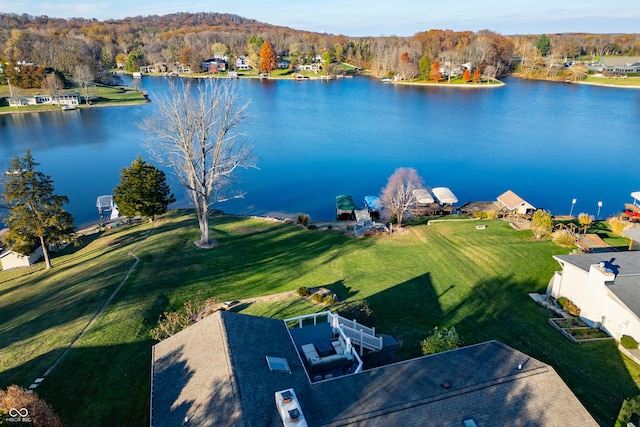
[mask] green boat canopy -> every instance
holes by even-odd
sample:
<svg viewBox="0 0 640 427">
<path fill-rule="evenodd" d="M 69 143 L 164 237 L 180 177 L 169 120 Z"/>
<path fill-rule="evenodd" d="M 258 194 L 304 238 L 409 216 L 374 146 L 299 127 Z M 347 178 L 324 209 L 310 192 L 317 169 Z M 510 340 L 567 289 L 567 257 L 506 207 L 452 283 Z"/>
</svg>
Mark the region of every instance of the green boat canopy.
<svg viewBox="0 0 640 427">
<path fill-rule="evenodd" d="M 354 201 L 351 195 L 339 195 L 337 196 L 336 197 L 336 206 L 338 210 L 343 211 L 352 211 L 356 209 Z"/>
</svg>

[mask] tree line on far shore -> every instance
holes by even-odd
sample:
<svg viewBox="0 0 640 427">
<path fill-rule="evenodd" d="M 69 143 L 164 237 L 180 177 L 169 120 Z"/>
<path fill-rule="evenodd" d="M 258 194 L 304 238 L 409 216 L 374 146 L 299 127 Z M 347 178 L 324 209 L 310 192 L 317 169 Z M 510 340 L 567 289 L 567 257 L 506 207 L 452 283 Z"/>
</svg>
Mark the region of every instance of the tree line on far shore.
<svg viewBox="0 0 640 427">
<path fill-rule="evenodd" d="M 42 73 L 57 72 L 66 76 L 79 75 L 79 66 L 86 67 L 91 71 L 94 80 L 107 77 L 101 71 L 121 67 L 135 70 L 142 65 L 180 63 L 200 72 L 203 60 L 222 54 L 228 56 L 231 67 L 235 57 L 244 56 L 256 69 L 260 65 L 262 44 L 267 40 L 278 55 L 286 55 L 294 63 L 311 63 L 322 57 L 325 62 L 345 62 L 370 71 L 379 76 L 402 74 L 428 79 L 432 64 L 437 61 L 441 65 L 470 63 L 484 74 L 497 76 L 514 71 L 517 67 L 535 64 L 548 55 L 562 59 L 586 56 L 621 55 L 640 55 L 640 34 L 593 34 L 577 33 L 544 35 L 548 43 L 540 45 L 540 35 L 504 35 L 488 30 L 475 32 L 432 29 L 406 37 L 353 37 L 304 31 L 262 23 L 235 15 L 216 13 L 180 13 L 102 21 L 78 18 L 67 19 L 0 13 L 0 74 L 26 63 L 39 67 Z M 22 74 L 30 73 L 35 80 L 42 79 L 36 70 L 23 69 Z M 6 76 L 0 76 L 0 83 L 5 84 Z M 28 87 L 40 87 L 33 83 Z"/>
</svg>

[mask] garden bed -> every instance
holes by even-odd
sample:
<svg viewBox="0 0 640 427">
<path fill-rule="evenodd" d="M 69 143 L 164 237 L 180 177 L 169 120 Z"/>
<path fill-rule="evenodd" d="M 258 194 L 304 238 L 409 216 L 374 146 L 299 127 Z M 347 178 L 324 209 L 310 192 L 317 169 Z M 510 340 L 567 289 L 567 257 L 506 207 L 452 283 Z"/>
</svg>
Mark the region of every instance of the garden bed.
<svg viewBox="0 0 640 427">
<path fill-rule="evenodd" d="M 612 340 L 613 338 L 603 331 L 598 328 L 589 327 L 585 322 L 578 318 L 549 318 L 549 323 L 571 341 L 577 343 L 605 340 Z"/>
</svg>

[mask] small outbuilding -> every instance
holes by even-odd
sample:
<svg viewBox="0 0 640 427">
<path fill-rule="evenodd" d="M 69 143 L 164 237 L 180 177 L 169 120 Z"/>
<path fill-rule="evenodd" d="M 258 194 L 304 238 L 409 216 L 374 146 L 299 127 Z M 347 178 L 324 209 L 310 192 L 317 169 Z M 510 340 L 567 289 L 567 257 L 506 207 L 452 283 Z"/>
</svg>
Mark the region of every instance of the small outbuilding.
<svg viewBox="0 0 640 427">
<path fill-rule="evenodd" d="M 36 263 L 39 259 L 43 257 L 43 252 L 42 247 L 38 247 L 31 255 L 24 255 L 12 250 L 6 251 L 0 254 L 0 262 L 3 270 L 30 266 Z"/>
<path fill-rule="evenodd" d="M 511 190 L 507 190 L 507 191 L 500 195 L 497 199 L 501 206 L 501 210 L 505 211 L 511 214 L 524 215 L 531 215 L 536 209 L 534 206 L 527 202 Z"/>
</svg>

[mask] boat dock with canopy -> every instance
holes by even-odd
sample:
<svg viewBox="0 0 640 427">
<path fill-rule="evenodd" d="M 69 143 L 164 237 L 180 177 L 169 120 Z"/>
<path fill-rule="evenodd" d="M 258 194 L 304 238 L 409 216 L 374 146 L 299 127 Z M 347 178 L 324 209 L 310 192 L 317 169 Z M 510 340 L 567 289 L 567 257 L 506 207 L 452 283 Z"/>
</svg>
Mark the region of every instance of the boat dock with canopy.
<svg viewBox="0 0 640 427">
<path fill-rule="evenodd" d="M 445 187 L 436 187 L 431 190 L 433 194 L 437 200 L 441 205 L 452 205 L 458 202 L 457 198 L 449 188 Z"/>
<path fill-rule="evenodd" d="M 104 221 L 104 213 L 110 211 L 109 220 L 113 220 L 118 218 L 119 212 L 112 195 L 103 195 L 97 197 L 97 200 L 96 204 L 98 211 L 100 215 L 100 221 Z"/>
<path fill-rule="evenodd" d="M 336 220 L 355 220 L 355 213 L 356 207 L 352 196 L 348 195 L 337 195 L 336 198 Z"/>
</svg>

